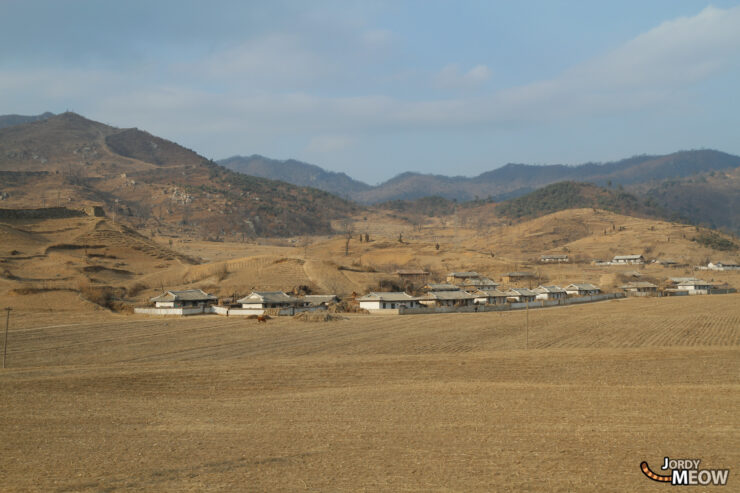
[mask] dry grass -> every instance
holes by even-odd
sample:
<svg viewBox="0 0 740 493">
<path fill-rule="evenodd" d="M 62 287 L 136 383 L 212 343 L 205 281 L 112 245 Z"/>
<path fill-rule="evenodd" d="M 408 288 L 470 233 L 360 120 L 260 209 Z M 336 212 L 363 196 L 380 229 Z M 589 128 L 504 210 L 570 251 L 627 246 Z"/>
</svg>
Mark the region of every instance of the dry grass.
<svg viewBox="0 0 740 493">
<path fill-rule="evenodd" d="M 303 324 L 285 316 L 263 324 L 236 318 L 155 319 L 102 313 L 68 317 L 21 312 L 13 321 L 7 369 L 0 380 L 0 427 L 4 490 L 71 491 L 135 490 L 380 491 L 644 491 L 654 486 L 639 472 L 640 460 L 658 464 L 665 455 L 701 457 L 707 467 L 735 467 L 740 457 L 740 294 L 682 299 L 636 299 L 546 310 L 530 310 L 530 350 L 524 350 L 524 312 L 391 317 L 359 315 L 330 324 Z"/>
</svg>

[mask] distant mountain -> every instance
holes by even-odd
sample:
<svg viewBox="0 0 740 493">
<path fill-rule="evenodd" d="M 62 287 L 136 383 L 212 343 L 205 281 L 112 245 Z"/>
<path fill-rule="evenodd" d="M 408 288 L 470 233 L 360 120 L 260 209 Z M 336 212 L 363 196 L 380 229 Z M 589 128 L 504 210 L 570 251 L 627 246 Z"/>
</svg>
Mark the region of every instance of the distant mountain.
<svg viewBox="0 0 740 493">
<path fill-rule="evenodd" d="M 50 112 L 46 112 L 40 115 L 30 116 L 26 116 L 13 114 L 9 115 L 0 115 L 0 128 L 4 128 L 7 127 L 36 121 L 48 119 L 50 117 L 54 116 L 54 114 Z"/>
<path fill-rule="evenodd" d="M 308 186 L 317 188 L 344 197 L 353 198 L 357 193 L 372 189 L 370 185 L 351 178 L 344 173 L 326 171 L 318 166 L 291 159 L 283 161 L 268 158 L 258 155 L 244 156 L 235 156 L 218 161 L 220 165 L 237 172 L 253 176 L 283 181 L 300 186 Z"/>
<path fill-rule="evenodd" d="M 320 190 L 236 173 L 222 167 L 186 148 L 138 129 L 118 129 L 69 112 L 42 120 L 0 128 L 0 196 L 4 208 L 39 207 L 46 205 L 76 205 L 101 204 L 111 214 L 135 227 L 210 238 L 261 236 L 286 236 L 332 232 L 330 220 L 344 217 L 360 209 L 357 205 Z"/>
<path fill-rule="evenodd" d="M 369 190 L 355 195 L 356 200 L 366 203 L 373 203 L 401 199 L 410 200 L 424 196 L 435 195 L 460 201 L 490 198 L 499 200 L 522 194 L 552 183 L 569 180 L 583 181 L 603 185 L 611 184 L 627 186 L 661 181 L 667 179 L 677 179 L 705 172 L 727 170 L 740 167 L 740 157 L 713 150 L 684 151 L 662 156 L 638 156 L 615 162 L 602 164 L 590 163 L 576 166 L 554 165 L 539 166 L 522 164 L 508 164 L 500 168 L 483 173 L 473 178 L 430 175 L 415 173 L 403 173 Z"/>
<path fill-rule="evenodd" d="M 483 173 L 475 177 L 451 176 L 405 172 L 377 186 L 371 186 L 353 179 L 343 173 L 328 172 L 317 166 L 294 160 L 280 161 L 259 156 L 235 157 L 220 161 L 222 165 L 240 173 L 280 180 L 297 185 L 316 187 L 367 204 L 375 204 L 399 200 L 413 201 L 420 198 L 434 196 L 456 201 L 486 200 L 503 201 L 523 195 L 543 186 L 563 181 L 577 181 L 588 182 L 603 186 L 609 185 L 630 187 L 648 184 L 657 185 L 662 181 L 679 179 L 713 171 L 717 172 L 740 168 L 740 157 L 713 150 L 690 150 L 659 156 L 643 155 L 608 163 L 588 163 L 576 166 L 511 164 Z"/>
</svg>

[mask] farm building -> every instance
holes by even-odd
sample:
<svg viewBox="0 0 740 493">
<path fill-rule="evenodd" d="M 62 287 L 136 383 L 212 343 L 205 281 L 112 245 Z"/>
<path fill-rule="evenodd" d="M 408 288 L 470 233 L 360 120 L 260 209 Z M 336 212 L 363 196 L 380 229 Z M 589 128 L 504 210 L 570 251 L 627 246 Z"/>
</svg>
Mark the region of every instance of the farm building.
<svg viewBox="0 0 740 493">
<path fill-rule="evenodd" d="M 461 283 L 468 279 L 475 278 L 479 278 L 482 276 L 476 272 L 452 272 L 447 275 L 446 282 L 450 283 L 457 284 Z"/>
<path fill-rule="evenodd" d="M 420 296 L 419 302 L 425 306 L 434 307 L 450 307 L 469 306 L 474 304 L 476 297 L 473 295 L 461 290 L 457 290 L 455 291 L 432 291 L 421 297 Z"/>
<path fill-rule="evenodd" d="M 542 285 L 532 290 L 536 293 L 536 299 L 543 300 L 556 300 L 563 299 L 567 298 L 567 294 L 566 290 L 560 287 L 556 286 L 542 286 Z"/>
<path fill-rule="evenodd" d="M 569 262 L 569 255 L 541 255 L 539 261 L 542 263 L 565 263 Z"/>
<path fill-rule="evenodd" d="M 425 281 L 428 277 L 430 273 L 422 269 L 399 269 L 396 273 L 402 280 L 407 281 Z"/>
<path fill-rule="evenodd" d="M 623 264 L 645 264 L 645 258 L 641 255 L 618 255 L 612 258 L 611 263 L 616 265 Z"/>
<path fill-rule="evenodd" d="M 190 289 L 192 290 L 174 291 L 168 291 L 159 296 L 149 299 L 154 303 L 156 308 L 176 308 L 199 307 L 205 306 L 213 304 L 217 301 L 217 297 L 206 293 L 199 289 Z"/>
<path fill-rule="evenodd" d="M 631 282 L 621 286 L 620 285 L 620 289 L 624 290 L 628 295 L 633 296 L 647 296 L 654 295 L 658 293 L 656 285 L 646 281 L 637 281 L 635 282 Z"/>
<path fill-rule="evenodd" d="M 440 284 L 431 283 L 424 286 L 423 290 L 428 292 L 439 291 L 453 291 L 460 290 L 460 287 L 456 285 L 448 283 L 438 283 Z"/>
<path fill-rule="evenodd" d="M 471 293 L 475 298 L 473 302 L 477 304 L 481 304 L 494 305 L 503 304 L 507 302 L 507 294 L 503 292 L 496 289 L 488 289 L 486 290 L 479 290 Z"/>
<path fill-rule="evenodd" d="M 717 270 L 721 271 L 732 270 L 740 270 L 740 264 L 734 261 L 729 261 L 727 260 L 725 261 L 709 262 L 707 266 L 708 270 Z"/>
<path fill-rule="evenodd" d="M 254 291 L 249 295 L 236 301 L 241 304 L 243 309 L 290 308 L 305 306 L 305 302 L 298 298 L 293 297 L 281 291 L 265 292 L 260 292 Z"/>
<path fill-rule="evenodd" d="M 360 308 L 371 310 L 392 310 L 400 308 L 420 308 L 419 299 L 404 292 L 371 292 L 358 299 Z"/>
<path fill-rule="evenodd" d="M 596 286 L 592 284 L 588 283 L 575 283 L 564 287 L 568 295 L 585 296 L 595 295 L 599 294 L 601 290 Z"/>
<path fill-rule="evenodd" d="M 462 285 L 463 289 L 468 289 L 472 290 L 481 289 L 493 289 L 498 288 L 499 284 L 492 280 L 486 277 L 481 277 L 479 278 L 470 278 L 463 281 Z"/>
<path fill-rule="evenodd" d="M 310 307 L 326 307 L 331 304 L 339 302 L 339 298 L 335 295 L 304 295 L 303 299 L 306 305 Z"/>
<path fill-rule="evenodd" d="M 534 291 L 524 288 L 510 288 L 506 293 L 508 299 L 515 302 L 530 302 L 535 301 L 536 297 L 536 293 Z"/>
<path fill-rule="evenodd" d="M 508 272 L 502 276 L 502 281 L 505 283 L 509 283 L 516 282 L 529 279 L 535 279 L 535 274 L 531 272 Z"/>
<path fill-rule="evenodd" d="M 714 287 L 714 283 L 709 282 L 704 280 L 692 279 L 693 280 L 688 280 L 677 283 L 677 289 L 680 291 L 687 291 L 691 294 L 708 294 L 713 287 Z"/>
</svg>

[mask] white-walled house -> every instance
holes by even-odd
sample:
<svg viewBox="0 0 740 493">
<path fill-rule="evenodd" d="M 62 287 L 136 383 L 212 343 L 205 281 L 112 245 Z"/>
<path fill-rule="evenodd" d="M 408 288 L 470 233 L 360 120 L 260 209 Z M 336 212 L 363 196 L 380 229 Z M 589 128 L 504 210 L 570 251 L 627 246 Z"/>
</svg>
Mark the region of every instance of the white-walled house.
<svg viewBox="0 0 740 493">
<path fill-rule="evenodd" d="M 569 255 L 541 255 L 539 262 L 543 263 L 569 263 Z"/>
<path fill-rule="evenodd" d="M 681 282 L 677 284 L 677 289 L 680 291 L 686 291 L 690 294 L 708 294 L 711 289 L 713 288 L 714 284 L 708 281 L 696 279 Z"/>
<path fill-rule="evenodd" d="M 536 293 L 534 291 L 524 288 L 511 288 L 506 292 L 507 298 L 515 302 L 530 302 L 535 301 L 536 297 Z"/>
<path fill-rule="evenodd" d="M 567 298 L 567 294 L 566 290 L 560 287 L 556 286 L 544 286 L 540 285 L 540 286 L 532 290 L 536 293 L 536 299 L 543 300 L 556 300 L 563 299 Z"/>
<path fill-rule="evenodd" d="M 461 290 L 456 290 L 452 291 L 432 291 L 419 298 L 419 302 L 423 305 L 431 307 L 449 307 L 470 306 L 474 304 L 476 297 L 471 294 Z"/>
<path fill-rule="evenodd" d="M 192 289 L 190 290 L 183 290 L 177 291 L 173 290 L 167 291 L 161 295 L 150 299 L 151 302 L 155 303 L 155 308 L 179 308 L 200 307 L 212 304 L 217 301 L 217 297 L 206 293 L 199 289 Z"/>
<path fill-rule="evenodd" d="M 616 265 L 623 264 L 645 264 L 645 258 L 641 255 L 618 255 L 612 258 L 611 263 Z"/>
<path fill-rule="evenodd" d="M 423 290 L 427 292 L 442 291 L 455 291 L 460 290 L 460 287 L 454 284 L 448 283 L 431 283 L 424 286 Z"/>
<path fill-rule="evenodd" d="M 596 286 L 592 284 L 588 283 L 575 283 L 569 285 L 565 287 L 566 293 L 569 295 L 582 296 L 588 296 L 595 295 L 599 294 L 601 290 Z"/>
<path fill-rule="evenodd" d="M 291 296 L 281 291 L 261 292 L 254 291 L 249 295 L 236 301 L 241 304 L 243 309 L 260 309 L 301 307 L 305 305 L 305 301 Z"/>
<path fill-rule="evenodd" d="M 478 278 L 482 276 L 476 272 L 469 271 L 467 272 L 453 272 L 448 274 L 446 280 L 448 283 L 459 284 L 463 282 L 467 279 Z"/>
<path fill-rule="evenodd" d="M 740 264 L 734 261 L 718 261 L 714 262 L 709 262 L 707 266 L 708 270 L 716 270 L 720 271 L 733 270 L 740 270 Z"/>
<path fill-rule="evenodd" d="M 493 305 L 506 304 L 508 295 L 504 292 L 496 289 L 482 289 L 471 293 L 475 298 L 474 302 L 477 304 Z"/>
<path fill-rule="evenodd" d="M 358 299 L 360 308 L 371 311 L 384 310 L 396 310 L 400 308 L 416 308 L 420 307 L 419 299 L 404 292 L 371 292 Z"/>
</svg>

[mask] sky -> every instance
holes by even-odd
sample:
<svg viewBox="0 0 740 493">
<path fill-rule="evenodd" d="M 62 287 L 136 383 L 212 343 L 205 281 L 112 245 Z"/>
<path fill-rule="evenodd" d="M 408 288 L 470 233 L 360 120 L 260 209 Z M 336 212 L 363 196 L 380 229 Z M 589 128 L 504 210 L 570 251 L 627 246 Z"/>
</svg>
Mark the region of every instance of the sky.
<svg viewBox="0 0 740 493">
<path fill-rule="evenodd" d="M 740 155 L 740 1 L 665 0 L 602 2 L 572 0 L 468 1 L 313 1 L 67 0 L 0 0 L 0 115 L 71 111 L 120 128 L 136 127 L 178 143 L 216 161 L 234 155 L 258 154 L 277 159 L 298 159 L 375 184 L 405 171 L 471 176 L 511 163 L 564 164 L 612 161 L 640 154 L 663 154 L 679 150 L 709 148 Z"/>
</svg>

